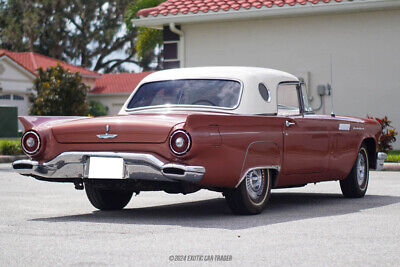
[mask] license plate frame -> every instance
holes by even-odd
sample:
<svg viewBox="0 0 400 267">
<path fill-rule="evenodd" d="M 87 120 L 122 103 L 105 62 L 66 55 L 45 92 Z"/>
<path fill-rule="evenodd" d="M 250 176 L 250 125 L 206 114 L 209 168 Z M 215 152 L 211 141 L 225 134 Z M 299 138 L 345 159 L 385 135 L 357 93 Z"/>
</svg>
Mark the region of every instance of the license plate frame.
<svg viewBox="0 0 400 267">
<path fill-rule="evenodd" d="M 123 158 L 113 157 L 99 157 L 95 156 L 89 158 L 89 164 L 88 179 L 124 179 L 124 162 Z"/>
</svg>

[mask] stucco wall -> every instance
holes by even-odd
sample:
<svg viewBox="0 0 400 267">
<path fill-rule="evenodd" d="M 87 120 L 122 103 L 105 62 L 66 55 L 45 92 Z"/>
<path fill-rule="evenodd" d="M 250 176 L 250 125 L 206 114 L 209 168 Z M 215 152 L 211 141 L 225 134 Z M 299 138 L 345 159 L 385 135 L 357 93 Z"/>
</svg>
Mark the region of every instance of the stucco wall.
<svg viewBox="0 0 400 267">
<path fill-rule="evenodd" d="M 336 113 L 343 115 L 352 115 L 364 117 L 367 115 L 380 116 L 388 115 L 396 127 L 400 128 L 400 10 L 325 15 L 267 19 L 252 21 L 237 21 L 183 25 L 182 29 L 185 33 L 186 51 L 186 66 L 234 65 L 268 67 L 283 70 L 297 75 L 309 73 L 309 86 L 314 97 L 312 103 L 315 108 L 319 105 L 319 98 L 316 93 L 318 84 L 325 84 L 330 82 L 330 56 L 332 54 L 334 99 Z M 326 97 L 326 113 L 330 113 L 330 97 Z M 396 147 L 400 146 L 398 141 Z"/>
<path fill-rule="evenodd" d="M 29 109 L 29 102 L 28 97 L 29 91 L 27 91 L 33 87 L 33 82 L 34 76 L 21 68 L 17 65 L 13 61 L 6 57 L 2 57 L 0 60 L 1 68 L 2 70 L 0 74 L 0 87 L 3 89 L 0 91 L 0 95 L 11 95 L 11 99 L 8 100 L 4 99 L 0 99 L 0 106 L 5 106 L 18 107 L 18 116 L 28 115 Z M 12 95 L 16 95 L 25 98 L 22 100 L 17 100 L 13 99 Z M 24 129 L 21 123 L 18 121 L 18 127 L 20 131 Z"/>
</svg>

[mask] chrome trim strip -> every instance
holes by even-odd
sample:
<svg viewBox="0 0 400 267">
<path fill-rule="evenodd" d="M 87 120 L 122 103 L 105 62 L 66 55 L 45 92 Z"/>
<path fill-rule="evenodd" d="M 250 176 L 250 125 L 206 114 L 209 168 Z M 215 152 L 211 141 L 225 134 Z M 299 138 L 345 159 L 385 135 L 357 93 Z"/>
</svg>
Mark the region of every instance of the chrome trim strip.
<svg viewBox="0 0 400 267">
<path fill-rule="evenodd" d="M 245 178 L 248 173 L 253 170 L 262 169 L 274 169 L 278 171 L 279 174 L 281 167 L 278 165 L 268 165 L 266 166 L 259 166 L 250 168 L 246 170 L 245 174 L 244 174 L 236 185 L 235 187 L 236 189 Z"/>
<path fill-rule="evenodd" d="M 48 162 L 42 163 L 30 160 L 19 160 L 12 163 L 14 170 L 23 175 L 30 175 L 45 178 L 88 178 L 89 166 L 88 162 L 91 157 L 116 157 L 123 158 L 125 170 L 124 179 L 131 179 L 174 182 L 178 181 L 195 182 L 199 182 L 203 177 L 206 171 L 203 166 L 189 166 L 181 164 L 165 162 L 153 155 L 145 153 L 131 153 L 109 152 L 64 152 Z M 173 174 L 163 172 L 167 168 L 174 168 L 182 170 L 183 174 Z"/>
<path fill-rule="evenodd" d="M 340 123 L 339 126 L 338 130 L 339 129 L 341 131 L 350 131 L 350 124 L 346 123 Z"/>
<path fill-rule="evenodd" d="M 353 129 L 354 130 L 364 130 L 364 127 L 358 127 L 354 126 Z"/>
<path fill-rule="evenodd" d="M 235 188 L 238 187 L 249 171 L 257 169 L 274 169 L 278 171 L 278 176 L 279 174 L 281 167 L 280 165 L 263 165 L 265 166 L 258 167 L 254 167 L 246 170 L 245 174 L 239 181 L 236 185 Z M 253 144 L 262 143 L 268 143 L 277 145 L 276 144 L 276 143 L 268 141 L 254 141 L 249 144 L 246 150 L 245 156 L 243 162 L 241 170 L 241 172 L 243 172 L 247 158 L 248 153 L 250 148 Z M 278 179 L 279 175 L 276 180 L 274 186 L 277 184 Z M 280 162 L 281 164 L 281 159 Z"/>
</svg>

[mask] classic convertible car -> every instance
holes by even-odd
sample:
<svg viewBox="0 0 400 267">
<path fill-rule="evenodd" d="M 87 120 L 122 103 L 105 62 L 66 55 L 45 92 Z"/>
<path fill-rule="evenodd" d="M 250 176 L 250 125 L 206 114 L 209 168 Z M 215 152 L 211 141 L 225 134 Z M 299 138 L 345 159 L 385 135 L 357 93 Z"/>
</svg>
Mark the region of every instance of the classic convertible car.
<svg viewBox="0 0 400 267">
<path fill-rule="evenodd" d="M 377 141 L 381 133 L 381 127 L 373 120 L 357 118 L 315 114 L 308 102 L 307 92 L 297 78 L 290 74 L 272 69 L 241 67 L 203 67 L 158 71 L 144 78 L 128 99 L 117 116 L 92 118 L 84 117 L 19 117 L 26 130 L 21 140 L 23 150 L 32 159 L 15 161 L 12 166 L 18 173 L 42 180 L 56 182 L 73 182 L 77 189 L 84 189 L 93 206 L 102 210 L 124 209 L 134 192 L 160 190 L 170 193 L 192 193 L 202 188 L 222 192 L 233 212 L 240 214 L 256 214 L 261 212 L 267 203 L 272 188 L 298 187 L 315 182 L 338 180 L 345 197 L 362 197 L 366 193 L 370 168 L 376 169 L 382 167 L 385 154 L 377 152 Z"/>
</svg>

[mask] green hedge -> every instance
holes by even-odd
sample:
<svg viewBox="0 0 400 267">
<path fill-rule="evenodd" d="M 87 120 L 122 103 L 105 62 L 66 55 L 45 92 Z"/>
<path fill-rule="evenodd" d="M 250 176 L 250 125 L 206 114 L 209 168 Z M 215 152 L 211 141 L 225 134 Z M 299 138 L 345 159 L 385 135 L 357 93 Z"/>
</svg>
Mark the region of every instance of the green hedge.
<svg viewBox="0 0 400 267">
<path fill-rule="evenodd" d="M 20 140 L 16 140 L 2 139 L 4 140 L 0 140 L 0 155 L 22 155 L 23 153 L 20 143 Z"/>
<path fill-rule="evenodd" d="M 394 151 L 389 151 L 388 154 L 388 159 L 387 157 L 386 162 L 400 162 L 400 150 L 392 150 Z"/>
</svg>

